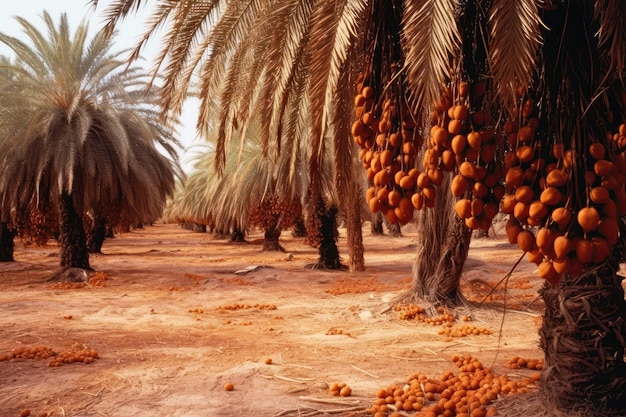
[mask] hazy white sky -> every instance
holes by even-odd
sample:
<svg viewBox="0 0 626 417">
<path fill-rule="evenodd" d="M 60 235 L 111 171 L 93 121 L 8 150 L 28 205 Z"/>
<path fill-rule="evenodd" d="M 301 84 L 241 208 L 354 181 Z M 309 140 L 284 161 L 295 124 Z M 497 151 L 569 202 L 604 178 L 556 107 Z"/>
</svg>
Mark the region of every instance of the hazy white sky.
<svg viewBox="0 0 626 417">
<path fill-rule="evenodd" d="M 111 0 L 100 0 L 96 11 L 87 0 L 2 0 L 0 7 L 0 32 L 19 38 L 24 36 L 20 25 L 14 17 L 19 15 L 37 26 L 42 21 L 41 16 L 45 9 L 57 22 L 62 13 L 66 13 L 72 32 L 84 18 L 88 22 L 90 34 L 94 33 L 102 27 L 104 19 L 103 12 Z M 145 28 L 144 23 L 147 11 L 140 15 L 134 16 L 124 21 L 118 32 L 113 49 L 118 51 L 134 47 Z M 187 149 L 193 145 L 202 143 L 201 139 L 196 139 L 195 125 L 197 114 L 197 103 L 191 103 L 184 108 L 182 120 L 183 124 L 179 131 L 179 138 Z M 146 65 L 151 68 L 151 55 L 155 54 L 158 45 L 151 43 L 147 45 L 142 55 L 147 61 Z M 185 163 L 194 150 L 181 153 L 181 162 Z M 6 55 L 10 53 L 9 49 L 0 43 L 0 54 Z M 185 164 L 187 170 L 189 164 Z"/>
</svg>

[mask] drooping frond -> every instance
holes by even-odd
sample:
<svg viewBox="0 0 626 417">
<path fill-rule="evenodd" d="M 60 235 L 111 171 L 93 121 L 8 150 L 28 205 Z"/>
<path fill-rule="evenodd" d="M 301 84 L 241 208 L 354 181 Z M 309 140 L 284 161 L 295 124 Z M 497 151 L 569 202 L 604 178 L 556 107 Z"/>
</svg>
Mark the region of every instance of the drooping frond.
<svg viewBox="0 0 626 417">
<path fill-rule="evenodd" d="M 526 89 L 536 71 L 537 51 L 541 40 L 540 23 L 540 18 L 535 0 L 521 0 L 512 2 L 505 0 L 494 0 L 491 11 L 490 21 L 491 25 L 490 64 L 491 73 L 498 92 L 504 102 L 511 110 L 515 103 L 517 89 Z"/>
<path fill-rule="evenodd" d="M 263 76 L 266 63 L 263 58 L 264 51 L 268 43 L 268 37 L 261 37 L 255 29 L 251 35 L 244 39 L 232 55 L 222 81 L 221 94 L 219 98 L 221 105 L 219 114 L 218 135 L 216 144 L 218 169 L 222 166 L 225 158 L 225 150 L 234 131 L 245 132 L 247 128 L 257 93 L 259 81 Z M 261 151 L 263 155 L 267 155 L 268 140 L 261 140 Z M 248 91 L 242 92 L 241 86 L 248 84 Z M 242 116 L 241 123 L 238 119 L 238 115 Z M 204 109 L 209 108 L 205 104 Z M 241 134 L 242 139 L 246 136 Z"/>
<path fill-rule="evenodd" d="M 258 21 L 258 15 L 261 8 L 260 1 L 231 2 L 225 5 L 225 9 L 216 24 L 211 28 L 204 44 L 199 45 L 198 51 L 206 54 L 206 58 L 200 67 L 200 88 L 199 97 L 219 97 L 223 79 L 232 56 L 239 45 L 246 40 L 252 29 L 254 23 Z M 200 118 L 208 121 L 209 115 L 204 113 L 204 108 L 201 108 Z M 204 124 L 201 119 L 199 125 L 200 129 Z"/>
<path fill-rule="evenodd" d="M 181 219 L 202 224 L 211 223 L 220 230 L 228 230 L 234 227 L 245 227 L 248 214 L 252 206 L 256 204 L 267 194 L 273 192 L 273 176 L 275 169 L 274 161 L 262 156 L 260 150 L 260 142 L 257 125 L 253 124 L 246 132 L 243 142 L 243 150 L 240 156 L 233 148 L 229 150 L 223 172 L 219 172 L 213 163 L 215 149 L 209 149 L 197 156 L 193 170 L 186 182 L 180 198 L 181 202 L 178 206 L 179 211 L 175 216 Z M 235 148 L 239 146 L 238 142 L 232 141 L 231 146 Z"/>
<path fill-rule="evenodd" d="M 411 104 L 413 109 L 417 114 L 424 106 L 429 107 L 440 94 L 444 85 L 449 79 L 451 75 L 451 58 L 458 54 L 460 37 L 455 18 L 456 1 L 452 0 L 418 0 L 404 2 L 403 31 L 402 36 L 405 53 L 405 64 L 407 71 L 407 79 L 411 92 Z"/>
<path fill-rule="evenodd" d="M 220 9 L 216 7 L 217 1 L 210 1 L 206 2 L 183 2 L 175 8 L 171 5 L 156 11 L 152 18 L 153 24 L 144 35 L 144 41 L 148 40 L 160 26 L 162 21 L 167 18 L 167 29 L 163 43 L 163 47 L 155 60 L 155 76 L 160 67 L 167 61 L 167 65 L 163 77 L 166 81 L 164 85 L 162 105 L 167 112 L 176 115 L 180 113 L 184 101 L 186 97 L 193 72 L 206 53 L 209 36 L 207 35 L 220 13 Z M 137 57 L 140 51 L 136 49 L 134 57 Z"/>
<path fill-rule="evenodd" d="M 113 32 L 118 22 L 124 19 L 128 14 L 133 13 L 139 10 L 144 2 L 144 0 L 118 0 L 120 1 L 115 1 L 110 5 L 105 14 L 107 24 L 104 29 L 104 31 L 109 37 Z M 98 0 L 91 0 L 95 9 L 98 5 Z"/>
<path fill-rule="evenodd" d="M 599 42 L 599 47 L 608 49 L 608 54 L 610 58 L 611 66 L 617 73 L 624 84 L 624 80 L 626 69 L 626 3 L 622 0 L 597 0 L 595 4 L 595 18 L 600 22 L 600 28 L 598 32 Z"/>
<path fill-rule="evenodd" d="M 312 18 L 311 41 L 310 47 L 311 53 L 311 59 L 308 71 L 310 79 L 309 93 L 312 113 L 312 167 L 313 171 L 319 168 L 324 151 L 324 140 L 326 126 L 329 122 L 330 112 L 337 88 L 337 82 L 349 48 L 352 43 L 356 41 L 356 33 L 358 25 L 361 20 L 361 14 L 365 9 L 366 1 L 352 0 L 342 2 L 322 2 L 314 11 Z"/>
<path fill-rule="evenodd" d="M 302 91 L 294 82 L 301 67 L 303 53 L 307 35 L 310 29 L 310 17 L 312 10 L 311 2 L 295 0 L 290 0 L 280 7 L 270 9 L 263 23 L 263 29 L 270 33 L 268 49 L 266 58 L 268 68 L 266 72 L 260 94 L 258 112 L 263 115 L 261 122 L 261 137 L 263 143 L 268 143 L 271 137 L 275 138 L 277 146 L 276 150 L 280 153 L 282 138 L 282 117 L 290 94 L 301 97 Z M 242 102 L 251 97 L 242 97 Z M 295 90 L 301 92 L 295 94 Z"/>
</svg>

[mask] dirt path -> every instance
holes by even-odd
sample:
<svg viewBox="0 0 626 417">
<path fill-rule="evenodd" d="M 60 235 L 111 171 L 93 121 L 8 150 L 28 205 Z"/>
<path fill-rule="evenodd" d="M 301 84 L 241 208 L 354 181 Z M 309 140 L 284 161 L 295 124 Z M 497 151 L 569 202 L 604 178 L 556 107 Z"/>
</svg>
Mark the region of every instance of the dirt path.
<svg viewBox="0 0 626 417">
<path fill-rule="evenodd" d="M 49 367 L 50 359 L 15 359 L 0 361 L 0 416 L 16 416 L 26 407 L 34 417 L 44 411 L 50 416 L 267 416 L 328 415 L 361 416 L 373 404 L 376 390 L 401 381 L 416 371 L 436 377 L 456 368 L 449 358 L 454 354 L 475 356 L 495 372 L 508 373 L 511 378 L 528 376 L 530 371 L 507 369 L 505 364 L 512 355 L 541 358 L 537 333 L 541 315 L 536 289 L 542 284 L 527 261 L 510 278 L 507 302 L 510 309 L 502 322 L 502 292 L 497 290 L 483 308 L 455 311 L 457 327 L 463 325 L 462 315 L 470 316 L 472 325 L 490 330 L 492 334 L 453 338 L 439 333 L 443 328 L 412 320 L 401 320 L 389 304 L 410 282 L 416 235 L 407 229 L 403 237 L 369 236 L 369 225 L 364 227 L 367 271 L 361 274 L 304 269 L 304 265 L 317 261 L 317 251 L 285 232 L 281 241 L 287 253 L 263 253 L 259 233 L 249 237 L 250 243 L 233 244 L 204 233 L 192 233 L 173 225 L 155 225 L 106 241 L 101 255 L 91 256 L 92 268 L 103 273 L 87 287 L 68 289 L 47 281 L 58 265 L 56 244 L 40 248 L 17 243 L 14 263 L 0 263 L 0 359 L 19 348 L 48 347 L 58 354 L 87 348 L 97 351 L 99 357 L 89 364 L 72 363 Z M 464 292 L 475 301 L 483 298 L 492 285 L 501 279 L 520 255 L 520 251 L 497 239 L 474 239 L 463 281 Z M 327 387 L 334 382 L 345 382 L 353 389 L 350 397 L 332 397 Z M 343 230 L 339 250 L 345 255 L 345 234 Z M 233 392 L 223 389 L 227 382 L 235 384 Z M 256 266 L 245 274 L 234 271 Z"/>
</svg>

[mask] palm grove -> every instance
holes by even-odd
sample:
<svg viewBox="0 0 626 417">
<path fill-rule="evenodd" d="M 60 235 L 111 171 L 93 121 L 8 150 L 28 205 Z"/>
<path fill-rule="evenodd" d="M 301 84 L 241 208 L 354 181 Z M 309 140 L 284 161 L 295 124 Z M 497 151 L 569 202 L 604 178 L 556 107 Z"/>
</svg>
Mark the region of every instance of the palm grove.
<svg viewBox="0 0 626 417">
<path fill-rule="evenodd" d="M 618 0 L 484 1 L 304 1 L 214 1 L 157 3 L 144 42 L 165 26 L 161 52 L 155 61 L 165 82 L 159 98 L 164 115 L 175 119 L 196 80 L 200 102 L 199 130 L 206 138 L 215 131 L 215 170 L 220 173 L 227 163 L 228 145 L 258 122 L 261 155 L 279 154 L 306 148 L 308 177 L 305 190 L 285 183 L 286 196 L 302 198 L 312 219 L 332 220 L 337 205 L 345 214 L 352 271 L 364 269 L 361 229 L 363 195 L 372 212 L 382 212 L 390 222 L 405 223 L 416 217 L 423 233 L 414 274 L 413 294 L 449 304 L 463 300 L 456 289 L 472 229 L 487 228 L 498 211 L 508 215 L 507 236 L 538 265 L 538 273 L 546 282 L 541 294 L 547 308 L 540 334 L 547 365 L 541 386 L 547 400 L 546 409 L 578 410 L 588 406 L 592 413 L 615 413 L 626 401 L 626 366 L 624 359 L 626 316 L 622 278 L 616 273 L 624 256 L 626 98 L 625 89 L 626 5 Z M 38 156 L 14 144 L 8 149 L 16 155 L 2 160 L 12 181 L 0 184 L 4 222 L 21 212 L 58 210 L 61 219 L 60 238 L 62 245 L 83 230 L 69 221 L 78 212 L 97 217 L 100 190 L 129 215 L 138 211 L 123 182 L 103 182 L 93 189 L 80 186 L 74 171 L 50 158 L 56 148 L 43 152 L 32 173 L 14 161 Z M 70 137 L 67 126 L 103 139 L 108 118 L 91 124 L 64 114 L 60 138 Z M 111 34 L 118 21 L 145 3 L 139 0 L 119 0 L 106 10 Z M 59 129 L 52 118 L 32 124 L 33 139 L 49 145 L 49 135 Z M 323 256 L 332 255 L 332 230 L 319 226 L 322 263 L 337 265 Z M 72 141 L 66 153 L 81 169 L 94 162 Z M 431 280 L 432 272 L 453 275 L 457 281 Z M 6 104 L 6 112 L 30 95 L 22 93 Z M 22 70 L 3 71 L 3 80 L 19 78 Z M 285 164 L 289 178 L 296 178 L 296 161 Z M 12 186 L 22 178 L 30 179 L 31 188 Z M 3 134 L 25 125 L 17 123 L 3 126 Z M 331 186 L 325 177 L 329 163 L 334 174 Z M 87 110 L 103 105 L 85 100 Z M 438 256 L 422 256 L 435 246 Z M 117 123 L 110 130 L 126 133 Z M 92 121 L 99 113 L 86 111 Z M 131 168 L 113 166 L 109 172 Z M 11 146 L 10 136 L 0 146 Z"/>
</svg>

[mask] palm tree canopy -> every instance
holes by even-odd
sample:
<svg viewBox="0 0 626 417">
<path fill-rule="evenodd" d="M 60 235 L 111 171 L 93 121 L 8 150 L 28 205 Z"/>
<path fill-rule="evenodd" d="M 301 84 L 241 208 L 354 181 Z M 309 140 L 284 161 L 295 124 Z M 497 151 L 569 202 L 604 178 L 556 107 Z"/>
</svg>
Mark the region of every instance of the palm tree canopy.
<svg viewBox="0 0 626 417">
<path fill-rule="evenodd" d="M 212 97 L 220 97 L 222 103 L 218 152 L 224 152 L 223 142 L 231 135 L 233 124 L 245 124 L 254 108 L 260 109 L 263 126 L 262 135 L 264 142 L 272 138 L 278 142 L 294 133 L 296 114 L 310 121 L 312 129 L 312 149 L 321 156 L 326 128 L 336 110 L 347 100 L 338 86 L 339 82 L 354 83 L 357 74 L 371 64 L 374 52 L 371 43 L 385 43 L 383 33 L 375 33 L 375 17 L 386 18 L 378 9 L 395 8 L 397 29 L 407 72 L 406 82 L 414 109 L 431 104 L 451 74 L 451 58 L 458 55 L 461 49 L 457 18 L 460 7 L 455 0 L 384 1 L 350 0 L 317 2 L 309 0 L 241 1 L 214 0 L 199 2 L 165 2 L 155 5 L 145 36 L 135 51 L 136 56 L 145 42 L 165 27 L 161 53 L 157 56 L 156 69 L 164 66 L 165 86 L 162 102 L 164 108 L 175 113 L 180 112 L 191 79 L 196 70 L 200 78 L 202 102 L 198 127 L 205 135 Z M 530 79 L 535 69 L 533 64 L 539 42 L 539 15 L 534 0 L 516 1 L 517 7 L 507 7 L 508 2 L 495 0 L 491 7 L 493 49 L 489 50 L 491 61 L 497 66 L 494 76 L 504 95 Z M 110 33 L 119 20 L 149 2 L 138 0 L 116 0 L 104 13 L 109 22 L 107 28 Z M 609 40 L 616 28 L 603 30 Z M 356 59 L 362 64 L 346 67 L 347 63 Z M 346 70 L 353 73 L 342 80 L 340 76 Z"/>
<path fill-rule="evenodd" d="M 99 32 L 90 42 L 87 38 L 87 26 L 83 21 L 72 34 L 65 15 L 61 16 L 57 26 L 48 13 L 43 12 L 44 32 L 29 22 L 17 17 L 28 42 L 0 33 L 0 41 L 13 50 L 16 59 L 2 65 L 0 72 L 0 172 L 0 202 L 3 219 L 9 217 L 11 211 L 24 212 L 31 203 L 43 206 L 56 203 L 57 197 L 64 193 L 72 196 L 77 211 L 82 212 L 114 205 L 138 220 L 158 217 L 167 196 L 173 193 L 175 175 L 180 173 L 176 151 L 179 145 L 174 136 L 174 124 L 164 125 L 156 109 L 157 89 L 147 90 L 148 75 L 138 67 L 126 68 L 127 63 L 119 53 L 110 52 L 111 38 Z"/>
<path fill-rule="evenodd" d="M 297 135 L 318 140 L 310 147 L 318 160 L 324 153 L 325 126 L 332 116 L 336 96 L 335 87 L 342 71 L 348 49 L 356 41 L 355 33 L 359 20 L 365 13 L 365 1 L 339 2 L 330 15 L 326 13 L 335 2 L 325 2 L 325 10 L 316 12 L 312 1 L 291 1 L 277 2 L 239 1 L 175 2 L 156 4 L 144 41 L 148 41 L 163 25 L 167 28 L 163 41 L 163 48 L 157 59 L 156 68 L 164 67 L 165 87 L 162 98 L 162 107 L 175 114 L 179 113 L 195 71 L 199 70 L 201 104 L 198 128 L 206 137 L 215 96 L 222 102 L 218 126 L 217 161 L 223 167 L 226 144 L 237 127 L 245 127 L 253 114 L 260 114 L 262 149 L 266 152 L 270 138 L 279 145 L 275 148 L 279 152 L 283 140 Z M 107 28 L 111 31 L 118 20 L 145 4 L 140 1 L 115 1 L 104 14 L 111 20 Z"/>
</svg>

